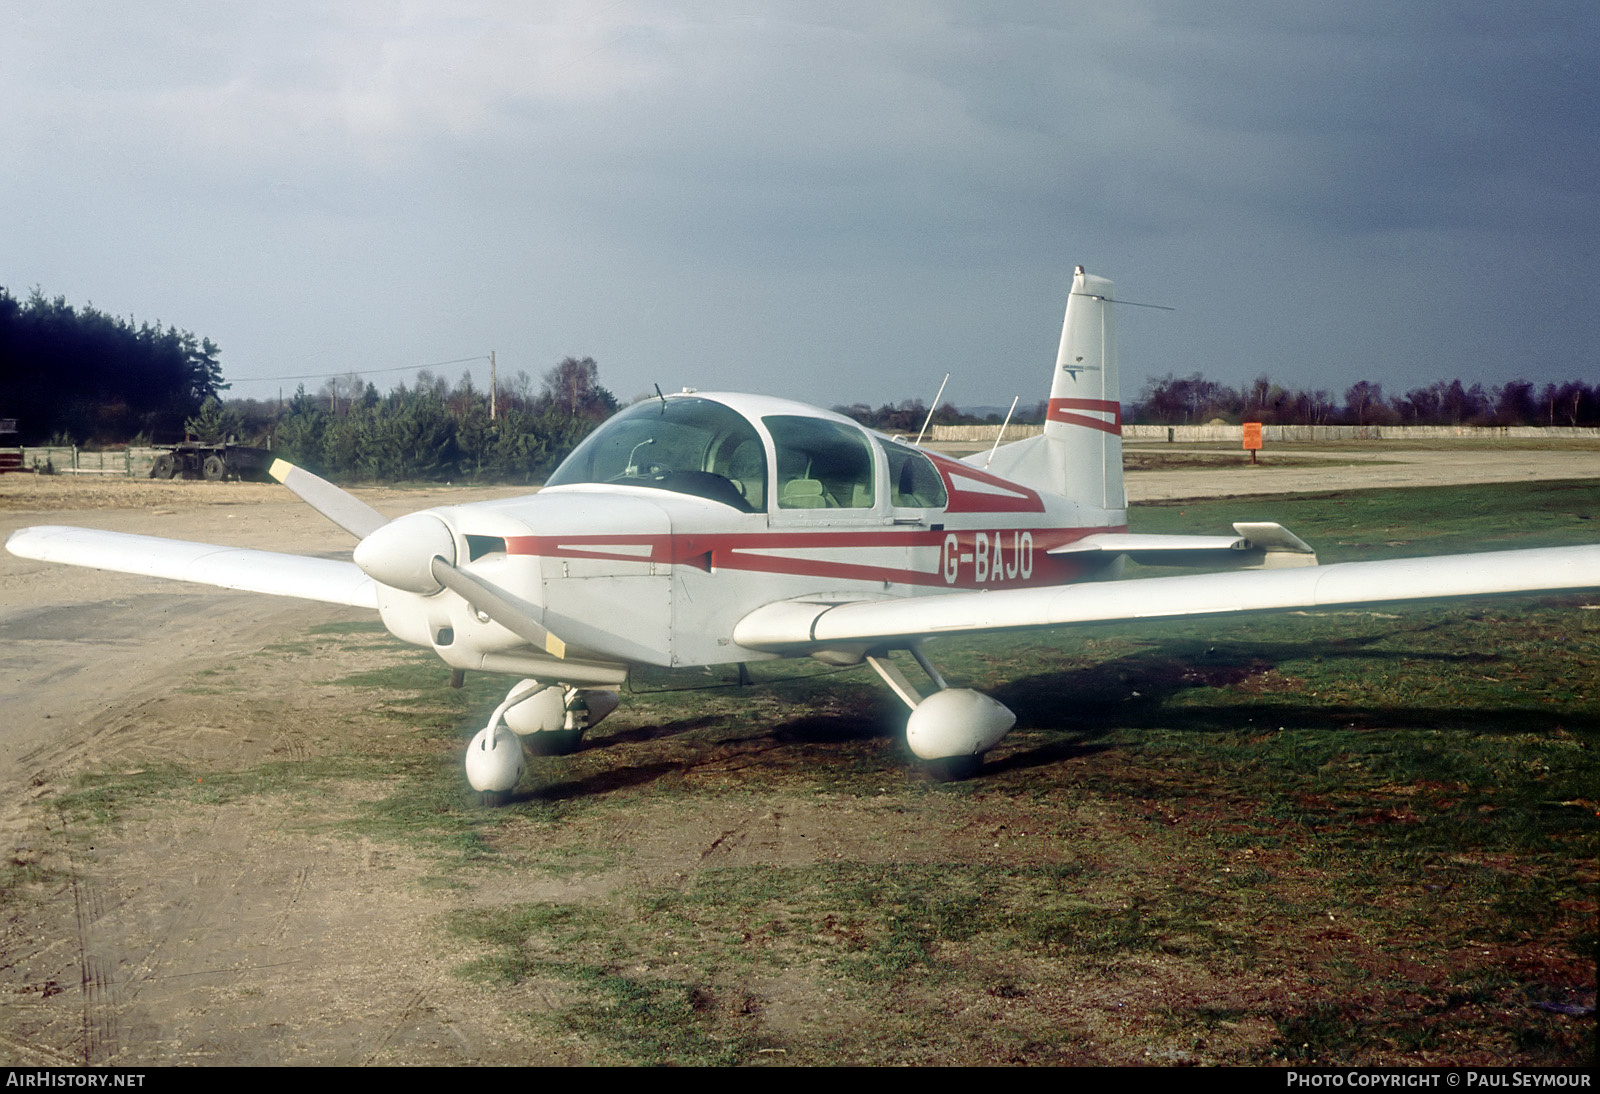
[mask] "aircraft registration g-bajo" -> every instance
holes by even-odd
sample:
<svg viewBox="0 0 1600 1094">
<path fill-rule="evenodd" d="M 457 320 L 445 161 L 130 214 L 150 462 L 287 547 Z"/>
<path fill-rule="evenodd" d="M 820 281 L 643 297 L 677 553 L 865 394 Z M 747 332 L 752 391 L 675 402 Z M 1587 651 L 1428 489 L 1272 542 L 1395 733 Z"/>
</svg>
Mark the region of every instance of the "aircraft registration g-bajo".
<svg viewBox="0 0 1600 1094">
<path fill-rule="evenodd" d="M 472 788 L 495 796 L 514 788 L 524 768 L 524 750 L 562 752 L 615 707 L 631 665 L 686 667 L 805 656 L 840 665 L 867 662 L 910 707 L 907 741 L 916 756 L 958 774 L 973 769 L 1015 722 L 1011 711 L 981 692 L 948 686 L 922 649 L 929 638 L 989 631 L 1492 594 L 1600 588 L 1600 545 L 1319 566 L 1311 548 L 1277 524 L 1235 524 L 1235 536 L 1138 536 L 1126 530 L 1111 283 L 1079 268 L 1074 278 L 1042 434 L 960 462 L 868 431 L 845 417 L 795 403 L 750 395 L 689 393 L 637 402 L 602 425 L 573 452 L 535 496 L 426 510 L 390 521 L 347 492 L 280 459 L 272 474 L 360 542 L 347 562 L 65 527 L 22 528 L 6 541 L 17 556 L 371 608 L 401 640 L 433 649 L 448 666 L 521 677 L 467 748 L 466 773 Z M 1144 563 L 1223 564 L 1232 572 L 1115 581 L 1127 557 Z M 908 649 L 936 689 L 922 697 L 887 655 Z"/>
</svg>

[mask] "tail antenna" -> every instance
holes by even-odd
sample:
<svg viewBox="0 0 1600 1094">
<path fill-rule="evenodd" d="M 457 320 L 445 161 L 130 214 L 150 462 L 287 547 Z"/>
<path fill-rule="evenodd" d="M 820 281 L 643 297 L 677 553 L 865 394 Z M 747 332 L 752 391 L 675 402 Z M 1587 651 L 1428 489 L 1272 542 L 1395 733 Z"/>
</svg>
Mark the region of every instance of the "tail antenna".
<svg viewBox="0 0 1600 1094">
<path fill-rule="evenodd" d="M 988 467 L 1000 445 L 1002 439 L 1017 406 L 1020 396 L 1014 396 L 1013 402 L 998 432 L 993 446 L 984 466 Z"/>
<path fill-rule="evenodd" d="M 914 443 L 919 446 L 931 423 L 931 419 L 939 406 L 939 400 L 951 374 L 947 372 L 939 387 L 934 400 L 929 410 L 922 427 Z"/>
</svg>

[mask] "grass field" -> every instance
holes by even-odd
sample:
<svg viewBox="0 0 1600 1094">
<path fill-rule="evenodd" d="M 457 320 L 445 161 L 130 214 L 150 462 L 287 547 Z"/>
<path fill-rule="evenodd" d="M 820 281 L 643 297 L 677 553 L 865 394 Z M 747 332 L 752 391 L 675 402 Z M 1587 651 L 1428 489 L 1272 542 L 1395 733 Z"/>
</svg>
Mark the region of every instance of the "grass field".
<svg viewBox="0 0 1600 1094">
<path fill-rule="evenodd" d="M 355 779 L 383 788 L 344 807 L 338 831 L 423 852 L 430 865 L 413 883 L 455 891 L 457 908 L 437 924 L 441 941 L 479 954 L 457 970 L 538 1040 L 595 1063 L 862 1063 L 1583 1064 L 1593 1060 L 1600 803 L 1600 613 L 1579 596 L 1097 628 L 930 646 L 951 682 L 990 691 L 1020 718 L 976 779 L 942 784 L 920 775 L 898 735 L 905 713 L 868 672 L 781 661 L 753 666 L 756 687 L 732 687 L 732 673 L 636 674 L 622 707 L 575 756 L 535 759 L 511 806 L 480 809 L 460 777 L 460 747 L 503 694 L 504 681 L 476 675 L 452 693 L 437 662 L 396 645 L 391 666 L 340 681 L 371 696 L 382 728 L 330 758 L 194 776 L 183 768 L 105 773 L 82 781 L 57 807 L 88 825 L 263 793 L 308 800 Z M 1133 531 L 1224 531 L 1229 520 L 1279 520 L 1317 547 L 1324 561 L 1595 541 L 1600 485 L 1554 483 L 1191 502 L 1135 510 Z M 391 641 L 368 627 L 322 631 L 315 641 L 363 648 Z M 548 878 L 545 898 L 506 900 L 498 878 Z"/>
</svg>

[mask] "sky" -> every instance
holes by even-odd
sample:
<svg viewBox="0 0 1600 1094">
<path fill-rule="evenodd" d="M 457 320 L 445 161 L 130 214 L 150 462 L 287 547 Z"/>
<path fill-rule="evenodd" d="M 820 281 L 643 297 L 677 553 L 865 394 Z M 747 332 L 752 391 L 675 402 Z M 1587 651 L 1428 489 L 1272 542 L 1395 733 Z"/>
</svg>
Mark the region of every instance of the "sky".
<svg viewBox="0 0 1600 1094">
<path fill-rule="evenodd" d="M 1600 380 L 1600 8 L 1590 0 L 1459 0 L 1449 3 L 1130 0 L 1107 2 L 512 2 L 0 3 L 0 285 L 212 337 L 235 396 L 269 398 L 355 370 L 385 390 L 421 368 L 486 384 L 492 349 L 502 381 L 540 376 L 565 356 L 595 357 L 602 382 L 625 402 L 652 389 L 749 390 L 824 404 L 931 399 L 947 371 L 946 399 L 965 406 L 1044 397 L 1074 265 L 1115 280 L 1119 299 L 1174 308 L 1118 308 L 1124 400 L 1153 377 L 1196 372 L 1237 387 L 1259 376 L 1337 394 L 1364 378 L 1393 395 L 1436 381 Z"/>
</svg>

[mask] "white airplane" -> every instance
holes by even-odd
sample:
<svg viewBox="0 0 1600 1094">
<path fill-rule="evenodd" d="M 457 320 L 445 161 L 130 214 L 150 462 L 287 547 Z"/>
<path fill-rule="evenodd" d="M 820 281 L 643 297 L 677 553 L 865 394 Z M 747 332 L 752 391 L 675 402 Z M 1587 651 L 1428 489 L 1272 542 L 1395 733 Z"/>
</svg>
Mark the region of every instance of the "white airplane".
<svg viewBox="0 0 1600 1094">
<path fill-rule="evenodd" d="M 520 677 L 466 751 L 466 774 L 472 788 L 496 798 L 515 788 L 524 768 L 524 749 L 560 753 L 614 708 L 631 666 L 691 667 L 807 656 L 840 666 L 867 662 L 911 709 L 905 733 L 913 753 L 950 774 L 968 774 L 1013 725 L 1014 715 L 990 696 L 946 684 L 922 647 L 931 638 L 980 632 L 1600 586 L 1600 545 L 1319 566 L 1313 549 L 1277 524 L 1236 524 L 1233 536 L 1136 535 L 1126 530 L 1111 282 L 1079 269 L 1073 281 L 1042 434 L 959 461 L 868 431 L 845 417 L 796 403 L 750 395 L 690 392 L 637 402 L 596 429 L 533 496 L 420 511 L 391 521 L 326 480 L 279 460 L 272 474 L 359 541 L 347 562 L 67 527 L 32 527 L 11 534 L 6 547 L 24 557 L 375 609 L 395 637 L 434 650 L 448 666 Z M 1225 564 L 1231 572 L 1116 581 L 1126 557 L 1145 563 Z M 934 689 L 924 697 L 888 657 L 892 650 L 909 650 Z"/>
</svg>

